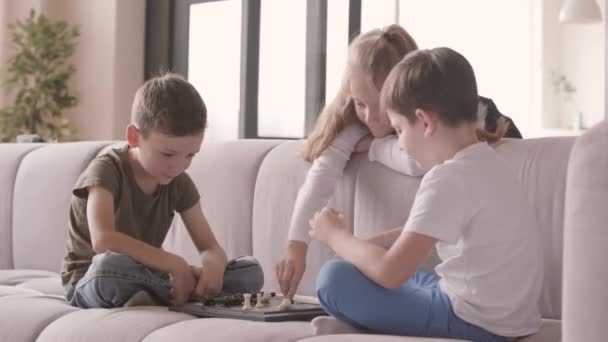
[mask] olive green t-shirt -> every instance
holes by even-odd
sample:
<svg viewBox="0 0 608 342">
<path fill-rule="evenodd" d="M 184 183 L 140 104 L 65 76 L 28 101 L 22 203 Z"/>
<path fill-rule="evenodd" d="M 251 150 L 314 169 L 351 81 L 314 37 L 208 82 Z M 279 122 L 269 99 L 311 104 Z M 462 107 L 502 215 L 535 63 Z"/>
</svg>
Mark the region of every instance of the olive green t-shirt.
<svg viewBox="0 0 608 342">
<path fill-rule="evenodd" d="M 80 176 L 74 188 L 70 206 L 66 256 L 64 257 L 62 269 L 62 283 L 64 287 L 77 282 L 87 271 L 95 252 L 92 247 L 91 238 L 87 217 L 88 187 L 99 186 L 110 192 L 113 196 L 114 202 L 115 226 L 116 230 L 160 249 L 176 212 L 183 212 L 198 203 L 200 196 L 192 180 L 187 174 L 183 173 L 175 178 L 168 185 L 159 185 L 153 194 L 146 194 L 140 189 L 135 180 L 128 158 L 129 145 L 125 145 L 111 150 L 105 154 L 94 159 Z"/>
</svg>

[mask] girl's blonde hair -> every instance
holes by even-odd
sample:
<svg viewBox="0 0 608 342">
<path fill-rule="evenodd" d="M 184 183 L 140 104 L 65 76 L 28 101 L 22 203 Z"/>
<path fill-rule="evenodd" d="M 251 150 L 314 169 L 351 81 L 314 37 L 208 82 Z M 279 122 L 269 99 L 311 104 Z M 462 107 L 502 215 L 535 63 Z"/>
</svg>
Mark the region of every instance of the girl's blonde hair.
<svg viewBox="0 0 608 342">
<path fill-rule="evenodd" d="M 320 114 L 315 127 L 309 136 L 304 147 L 303 156 L 305 160 L 312 161 L 318 157 L 347 125 L 358 121 L 355 111 L 354 104 L 349 91 L 349 83 L 353 68 L 369 76 L 379 91 L 384 81 L 393 67 L 408 53 L 418 49 L 415 41 L 400 25 L 391 25 L 382 29 L 374 29 L 356 37 L 349 46 L 347 62 L 342 78 L 341 86 L 335 98 L 324 107 Z"/>
</svg>

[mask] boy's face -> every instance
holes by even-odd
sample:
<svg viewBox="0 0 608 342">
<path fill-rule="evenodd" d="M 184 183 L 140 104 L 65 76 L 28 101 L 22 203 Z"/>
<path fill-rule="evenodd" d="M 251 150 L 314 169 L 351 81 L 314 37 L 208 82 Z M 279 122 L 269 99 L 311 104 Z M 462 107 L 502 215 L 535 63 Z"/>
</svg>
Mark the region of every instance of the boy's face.
<svg viewBox="0 0 608 342">
<path fill-rule="evenodd" d="M 427 167 L 426 158 L 424 131 L 425 133 L 424 125 L 419 118 L 414 124 L 410 124 L 410 123 L 405 116 L 390 110 L 389 109 L 388 115 L 391 125 L 395 130 L 398 136 L 400 147 L 423 168 Z"/>
<path fill-rule="evenodd" d="M 150 177 L 160 184 L 166 184 L 189 168 L 193 157 L 199 152 L 204 136 L 204 132 L 186 136 L 171 136 L 158 132 L 151 131 L 145 139 L 137 130 L 137 141 L 133 142 L 128 137 L 130 146 L 139 148 L 139 161 L 142 167 Z M 130 126 L 136 130 L 137 128 Z"/>
<path fill-rule="evenodd" d="M 354 70 L 349 83 L 350 93 L 353 99 L 356 113 L 358 118 L 366 125 L 375 137 L 382 137 L 390 134 L 391 130 L 390 123 L 386 114 L 380 111 L 379 99 L 380 95 L 378 90 L 369 77 L 367 77 L 364 73 Z"/>
</svg>

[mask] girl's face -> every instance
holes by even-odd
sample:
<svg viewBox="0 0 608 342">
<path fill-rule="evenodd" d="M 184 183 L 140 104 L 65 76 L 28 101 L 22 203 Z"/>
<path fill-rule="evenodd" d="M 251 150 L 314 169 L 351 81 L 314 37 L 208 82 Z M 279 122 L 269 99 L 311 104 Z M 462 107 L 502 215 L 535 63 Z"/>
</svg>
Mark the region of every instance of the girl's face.
<svg viewBox="0 0 608 342">
<path fill-rule="evenodd" d="M 353 71 L 349 82 L 350 92 L 353 99 L 357 116 L 369 129 L 375 138 L 383 137 L 393 132 L 386 112 L 380 112 L 379 97 L 379 91 L 369 77 L 361 72 Z"/>
</svg>

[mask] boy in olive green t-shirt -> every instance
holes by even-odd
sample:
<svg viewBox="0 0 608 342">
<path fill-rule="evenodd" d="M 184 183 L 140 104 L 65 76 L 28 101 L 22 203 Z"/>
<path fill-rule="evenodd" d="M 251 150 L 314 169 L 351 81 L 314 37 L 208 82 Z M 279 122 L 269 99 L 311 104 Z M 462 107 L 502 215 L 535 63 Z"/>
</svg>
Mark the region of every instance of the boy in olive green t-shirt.
<svg viewBox="0 0 608 342">
<path fill-rule="evenodd" d="M 180 304 L 203 295 L 227 291 L 240 292 L 257 291 L 263 286 L 263 274 L 258 262 L 251 257 L 238 258 L 227 263 L 225 252 L 218 243 L 203 213 L 199 202 L 200 196 L 192 180 L 185 172 L 202 143 L 207 119 L 205 104 L 194 87 L 178 75 L 168 74 L 148 80 L 136 93 L 133 105 L 131 123 L 127 128 L 127 145 L 111 150 L 93 160 L 79 178 L 74 189 L 70 208 L 67 250 L 62 269 L 62 282 L 66 292 L 66 299 L 71 305 L 86 308 L 100 307 L 107 308 L 127 305 Z M 163 250 L 161 246 L 173 220 L 175 211 L 179 213 L 201 256 L 201 267 L 191 266 L 181 257 Z"/>
</svg>

